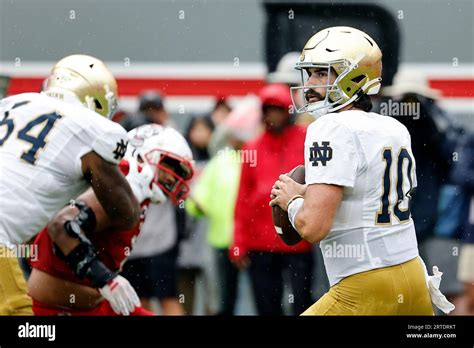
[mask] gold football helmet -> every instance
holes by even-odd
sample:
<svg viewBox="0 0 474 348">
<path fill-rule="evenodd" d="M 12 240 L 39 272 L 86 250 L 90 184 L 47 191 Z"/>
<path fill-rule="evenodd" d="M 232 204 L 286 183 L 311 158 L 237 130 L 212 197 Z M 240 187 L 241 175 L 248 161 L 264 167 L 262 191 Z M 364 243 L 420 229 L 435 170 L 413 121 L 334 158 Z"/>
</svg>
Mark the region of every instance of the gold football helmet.
<svg viewBox="0 0 474 348">
<path fill-rule="evenodd" d="M 351 27 L 338 26 L 325 29 L 320 31 L 310 38 L 303 49 L 295 68 L 301 71 L 302 86 L 291 87 L 293 103 L 297 112 L 308 112 L 316 116 L 320 116 L 340 109 L 360 98 L 364 94 L 377 94 L 381 87 L 382 54 L 377 44 L 368 34 Z M 328 70 L 328 76 L 326 85 L 318 86 L 305 85 L 308 80 L 307 69 L 311 68 L 323 68 Z M 307 102 L 304 95 L 307 89 L 326 87 L 326 95 L 324 100 L 311 103 Z M 337 75 L 334 83 L 330 83 L 331 70 L 335 71 Z M 296 99 L 303 99 L 301 103 Z"/>
<path fill-rule="evenodd" d="M 111 72 L 101 60 L 87 55 L 72 55 L 64 58 L 55 64 L 45 84 L 44 91 L 47 95 L 65 100 L 75 97 L 86 107 L 95 111 L 101 115 L 111 118 L 115 112 L 117 107 L 117 83 Z"/>
</svg>

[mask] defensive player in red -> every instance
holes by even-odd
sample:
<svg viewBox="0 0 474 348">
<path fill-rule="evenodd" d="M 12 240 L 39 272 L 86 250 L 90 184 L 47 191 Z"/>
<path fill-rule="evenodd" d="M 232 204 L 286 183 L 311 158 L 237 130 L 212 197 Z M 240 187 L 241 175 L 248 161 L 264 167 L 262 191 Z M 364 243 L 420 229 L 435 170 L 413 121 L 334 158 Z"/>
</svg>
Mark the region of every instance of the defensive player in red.
<svg viewBox="0 0 474 348">
<path fill-rule="evenodd" d="M 92 190 L 87 191 L 69 206 L 60 211 L 50 223 L 40 233 L 34 242 L 38 247 L 38 259 L 31 262 L 33 269 L 28 282 L 28 291 L 33 300 L 33 310 L 36 315 L 154 315 L 141 307 L 137 295 L 126 279 L 118 274 L 122 265 L 131 251 L 133 244 L 139 233 L 149 203 L 160 203 L 169 198 L 176 204 L 185 199 L 189 190 L 187 182 L 193 177 L 192 153 L 185 139 L 174 129 L 153 124 L 139 127 L 129 132 L 129 144 L 124 159 L 119 165 L 128 181 L 141 188 L 134 193 L 142 208 L 140 223 L 130 230 L 117 230 L 114 226 L 114 221 L 108 218 Z M 107 291 L 102 291 L 103 283 L 108 283 Z"/>
</svg>

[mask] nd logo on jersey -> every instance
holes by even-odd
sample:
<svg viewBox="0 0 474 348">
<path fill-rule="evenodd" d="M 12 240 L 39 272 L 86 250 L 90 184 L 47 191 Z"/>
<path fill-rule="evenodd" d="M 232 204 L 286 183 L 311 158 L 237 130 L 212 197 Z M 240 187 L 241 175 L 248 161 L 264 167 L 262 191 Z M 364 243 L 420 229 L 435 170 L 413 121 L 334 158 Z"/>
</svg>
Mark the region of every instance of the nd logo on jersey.
<svg viewBox="0 0 474 348">
<path fill-rule="evenodd" d="M 331 160 L 333 155 L 333 151 L 331 147 L 330 146 L 330 142 L 328 141 L 322 141 L 320 146 L 318 142 L 314 142 L 312 147 L 310 147 L 310 156 L 309 161 L 312 162 L 312 166 L 318 166 L 318 162 L 322 162 L 321 163 L 322 166 L 326 166 L 327 162 Z"/>
<path fill-rule="evenodd" d="M 115 160 L 119 160 L 123 158 L 126 152 L 127 147 L 128 143 L 122 139 L 121 138 L 120 142 L 117 142 L 116 148 L 113 152 Z"/>
</svg>

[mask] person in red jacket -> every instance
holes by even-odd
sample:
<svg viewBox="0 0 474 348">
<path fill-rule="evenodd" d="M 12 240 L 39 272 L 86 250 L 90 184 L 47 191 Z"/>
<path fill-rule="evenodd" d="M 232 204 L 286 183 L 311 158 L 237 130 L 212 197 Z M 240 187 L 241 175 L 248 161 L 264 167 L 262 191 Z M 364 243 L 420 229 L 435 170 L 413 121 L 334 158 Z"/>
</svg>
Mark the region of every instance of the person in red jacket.
<svg viewBox="0 0 474 348">
<path fill-rule="evenodd" d="M 311 245 L 304 241 L 291 247 L 283 243 L 277 235 L 272 220 L 272 212 L 268 205 L 269 191 L 280 174 L 288 172 L 296 166 L 303 163 L 305 129 L 292 123 L 290 113 L 292 102 L 288 86 L 281 84 L 271 84 L 264 87 L 260 93 L 263 122 L 266 128 L 261 136 L 244 146 L 243 151 L 249 155 L 245 158 L 255 158 L 249 163 L 243 161 L 239 188 L 235 211 L 234 238 L 233 245 L 230 249 L 230 258 L 242 269 L 248 266 L 258 314 L 263 315 L 281 315 L 284 302 L 289 301 L 293 314 L 299 314 L 312 303 L 311 294 L 313 259 Z M 291 284 L 288 298 L 283 298 L 283 285 Z M 287 270 L 288 282 L 283 282 L 284 270 Z"/>
</svg>

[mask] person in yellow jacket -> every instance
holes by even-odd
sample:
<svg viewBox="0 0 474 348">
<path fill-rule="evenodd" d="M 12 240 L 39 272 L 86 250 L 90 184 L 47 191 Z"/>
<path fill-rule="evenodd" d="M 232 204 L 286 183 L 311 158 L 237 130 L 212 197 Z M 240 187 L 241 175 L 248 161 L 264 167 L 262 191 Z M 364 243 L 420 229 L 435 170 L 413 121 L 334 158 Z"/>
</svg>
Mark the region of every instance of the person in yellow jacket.
<svg viewBox="0 0 474 348">
<path fill-rule="evenodd" d="M 215 252 L 220 288 L 220 315 L 234 315 L 237 292 L 238 269 L 229 261 L 228 250 L 233 240 L 233 230 L 234 210 L 239 183 L 242 160 L 246 160 L 241 151 L 244 142 L 251 139 L 255 134 L 255 130 L 260 117 L 258 109 L 250 104 L 245 103 L 230 114 L 223 125 L 227 140 L 227 146 L 223 149 L 219 150 L 216 155 L 212 158 L 191 190 L 190 196 L 186 202 L 186 212 L 195 217 L 207 217 L 209 221 L 208 241 Z"/>
</svg>

